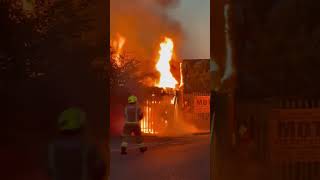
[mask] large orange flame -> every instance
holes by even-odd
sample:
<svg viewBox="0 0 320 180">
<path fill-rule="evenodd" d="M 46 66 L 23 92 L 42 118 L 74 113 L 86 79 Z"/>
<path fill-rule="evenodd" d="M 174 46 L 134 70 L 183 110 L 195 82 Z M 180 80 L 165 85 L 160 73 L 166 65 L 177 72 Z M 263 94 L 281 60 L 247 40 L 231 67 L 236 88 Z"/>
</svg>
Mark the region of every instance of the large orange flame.
<svg viewBox="0 0 320 180">
<path fill-rule="evenodd" d="M 122 66 L 121 58 L 120 58 L 123 48 L 124 45 L 126 41 L 126 38 L 120 34 L 118 32 L 116 39 L 112 41 L 112 46 L 115 50 L 115 52 L 114 57 L 113 57 L 117 66 L 120 67 Z"/>
<path fill-rule="evenodd" d="M 160 43 L 159 57 L 156 66 L 157 71 L 160 73 L 160 79 L 158 83 L 156 85 L 157 87 L 166 88 L 175 88 L 177 84 L 178 84 L 176 80 L 173 76 L 170 70 L 170 62 L 173 56 L 174 44 L 171 38 L 166 37 L 164 41 Z"/>
</svg>

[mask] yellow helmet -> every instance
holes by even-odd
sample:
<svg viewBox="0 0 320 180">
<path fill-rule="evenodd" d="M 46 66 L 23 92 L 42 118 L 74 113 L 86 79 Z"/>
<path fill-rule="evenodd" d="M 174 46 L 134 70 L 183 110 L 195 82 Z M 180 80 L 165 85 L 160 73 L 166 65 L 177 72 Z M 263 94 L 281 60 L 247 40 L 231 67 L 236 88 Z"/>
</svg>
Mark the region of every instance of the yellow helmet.
<svg viewBox="0 0 320 180">
<path fill-rule="evenodd" d="M 129 96 L 128 99 L 128 103 L 136 103 L 138 99 L 137 98 L 136 96 Z"/>
<path fill-rule="evenodd" d="M 70 108 L 61 113 L 61 114 L 58 120 L 59 129 L 63 131 L 66 130 L 74 130 L 79 129 L 82 127 L 85 120 L 85 113 L 79 109 L 77 108 Z"/>
</svg>

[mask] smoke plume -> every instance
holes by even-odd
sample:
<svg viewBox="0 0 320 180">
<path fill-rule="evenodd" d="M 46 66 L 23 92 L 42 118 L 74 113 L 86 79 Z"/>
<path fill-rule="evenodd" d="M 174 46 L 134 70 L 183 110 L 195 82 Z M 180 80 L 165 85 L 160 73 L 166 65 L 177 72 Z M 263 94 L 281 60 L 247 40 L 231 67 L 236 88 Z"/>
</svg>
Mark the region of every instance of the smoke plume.
<svg viewBox="0 0 320 180">
<path fill-rule="evenodd" d="M 111 0 L 111 32 L 110 37 L 111 39 L 115 38 L 118 33 L 126 38 L 126 43 L 124 46 L 124 51 L 135 56 L 134 57 L 143 63 L 139 67 L 138 71 L 142 72 L 151 76 L 157 73 L 155 69 L 156 60 L 160 42 L 163 40 L 164 36 L 168 36 L 174 40 L 175 46 L 176 57 L 179 57 L 179 49 L 182 37 L 182 29 L 179 22 L 171 18 L 167 14 L 167 10 L 177 7 L 179 4 L 179 0 Z"/>
</svg>

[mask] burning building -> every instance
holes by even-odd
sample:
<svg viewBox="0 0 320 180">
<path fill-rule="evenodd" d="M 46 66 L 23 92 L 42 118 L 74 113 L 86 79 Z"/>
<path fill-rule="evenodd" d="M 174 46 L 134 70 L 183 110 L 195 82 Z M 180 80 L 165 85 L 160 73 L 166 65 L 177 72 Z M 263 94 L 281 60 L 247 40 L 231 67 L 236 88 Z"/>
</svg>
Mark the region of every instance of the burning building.
<svg viewBox="0 0 320 180">
<path fill-rule="evenodd" d="M 118 102 L 129 93 L 136 94 L 139 98 L 139 103 L 143 108 L 146 117 L 141 121 L 142 131 L 147 134 L 159 134 L 170 127 L 173 120 L 168 120 L 172 115 L 174 107 L 173 100 L 175 96 L 174 93 L 181 91 L 179 87 L 182 84 L 180 78 L 180 63 L 178 59 L 179 49 L 184 34 L 180 23 L 168 15 L 168 10 L 173 7 L 179 5 L 179 1 L 171 0 L 167 1 L 151 0 L 119 0 L 110 2 L 111 9 L 110 14 L 111 18 L 110 24 L 111 29 L 110 36 L 112 40 L 110 43 L 114 52 L 114 57 L 110 58 L 116 61 L 112 63 L 118 71 L 125 71 L 130 68 L 131 62 L 122 62 L 124 58 L 120 56 L 129 53 L 131 57 L 138 59 L 139 63 L 133 70 L 126 74 L 129 78 L 124 78 L 125 82 L 118 83 L 119 76 L 115 76 L 117 88 L 114 92 L 119 96 L 113 96 L 115 104 L 111 107 L 117 110 L 113 112 L 121 112 L 121 108 L 116 109 L 125 103 Z M 119 129 L 122 119 L 116 114 L 110 119 L 118 124 L 117 129 Z M 121 91 L 129 91 L 120 95 Z M 121 87 L 117 84 L 125 85 Z"/>
<path fill-rule="evenodd" d="M 205 59 L 201 60 L 177 60 L 175 57 L 175 44 L 173 39 L 169 37 L 164 37 L 162 41 L 159 43 L 157 57 L 155 58 L 153 68 L 158 74 L 156 77 L 142 76 L 142 84 L 137 90 L 141 92 L 133 92 L 139 96 L 139 103 L 143 110 L 145 116 L 140 123 L 143 134 L 158 135 L 177 135 L 196 132 L 200 130 L 209 131 L 210 127 L 210 106 L 209 83 L 210 79 L 209 64 L 209 60 Z M 121 67 L 121 58 L 119 58 L 125 42 L 125 37 L 117 36 L 116 41 L 113 41 L 116 51 L 114 59 L 115 61 L 114 65 Z M 148 81 L 144 81 L 147 77 Z"/>
<path fill-rule="evenodd" d="M 171 135 L 185 133 L 192 133 L 200 131 L 209 131 L 210 125 L 210 89 L 209 85 L 210 79 L 209 59 L 202 59 L 200 60 L 183 60 L 180 64 L 180 81 L 178 85 L 177 82 L 169 72 L 169 65 L 162 65 L 167 67 L 167 71 L 162 71 L 162 73 L 166 75 L 161 77 L 166 77 L 160 83 L 153 87 L 150 87 L 145 100 L 144 101 L 144 110 L 146 114 L 145 118 L 141 123 L 142 131 L 149 134 L 169 134 Z"/>
<path fill-rule="evenodd" d="M 146 88 L 148 89 L 143 101 L 141 104 L 143 108 L 145 115 L 144 119 L 140 122 L 142 131 L 147 134 L 161 134 L 168 133 L 168 130 L 174 129 L 175 124 L 178 119 L 178 113 L 179 109 L 178 102 L 179 84 L 174 76 L 171 71 L 171 66 L 170 62 L 172 61 L 174 52 L 174 44 L 173 40 L 166 36 L 161 44 L 160 42 L 160 47 L 156 65 L 155 66 L 156 70 L 158 71 L 160 76 L 158 80 L 154 82 L 153 86 Z"/>
<path fill-rule="evenodd" d="M 208 89 L 210 75 L 209 68 L 209 60 L 186 60 L 182 61 L 176 60 L 174 56 L 175 46 L 173 39 L 168 37 L 164 37 L 162 42 L 160 42 L 157 56 L 153 68 L 158 74 L 158 78 L 150 78 L 152 80 L 140 86 L 138 92 L 134 93 L 139 95 L 139 103 L 143 110 L 145 116 L 140 122 L 142 132 L 145 134 L 154 135 L 178 135 L 192 133 L 202 130 L 209 131 L 210 127 L 210 104 L 209 87 Z M 117 53 L 114 61 L 116 61 L 115 65 L 119 65 L 123 63 L 118 60 L 119 55 Z M 197 84 L 193 82 L 201 82 L 201 85 Z M 119 43 L 113 43 L 119 46 Z"/>
<path fill-rule="evenodd" d="M 193 125 L 189 125 L 186 117 L 192 116 L 195 112 L 192 110 L 182 117 L 180 114 L 188 111 L 188 106 L 184 102 L 184 93 L 183 64 L 179 56 L 179 50 L 184 34 L 179 22 L 172 18 L 166 13 L 169 7 L 174 4 L 178 5 L 177 1 L 165 1 L 133 0 L 122 0 L 111 2 L 111 31 L 110 35 L 115 57 L 115 65 L 120 67 L 127 63 L 121 61 L 121 53 L 127 50 L 140 60 L 135 72 L 137 74 L 136 83 L 129 85 L 128 81 L 120 84 L 124 84 L 123 89 L 128 89 L 129 93 L 136 94 L 139 98 L 139 103 L 142 107 L 145 115 L 143 120 L 141 120 L 141 128 L 144 133 L 154 135 L 187 133 L 197 131 Z M 188 103 L 193 105 L 196 97 Z M 186 97 L 190 99 L 188 95 Z"/>
</svg>

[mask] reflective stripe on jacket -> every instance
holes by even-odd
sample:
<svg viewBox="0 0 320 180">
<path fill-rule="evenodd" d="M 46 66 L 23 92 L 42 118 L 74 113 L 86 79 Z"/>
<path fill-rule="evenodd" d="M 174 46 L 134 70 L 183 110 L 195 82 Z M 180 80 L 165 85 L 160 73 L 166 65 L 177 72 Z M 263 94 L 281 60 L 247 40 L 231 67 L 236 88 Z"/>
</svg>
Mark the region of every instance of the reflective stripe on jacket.
<svg viewBox="0 0 320 180">
<path fill-rule="evenodd" d="M 125 119 L 126 123 L 138 123 L 141 118 L 142 114 L 142 112 L 140 108 L 137 104 L 130 104 L 125 107 Z"/>
</svg>

